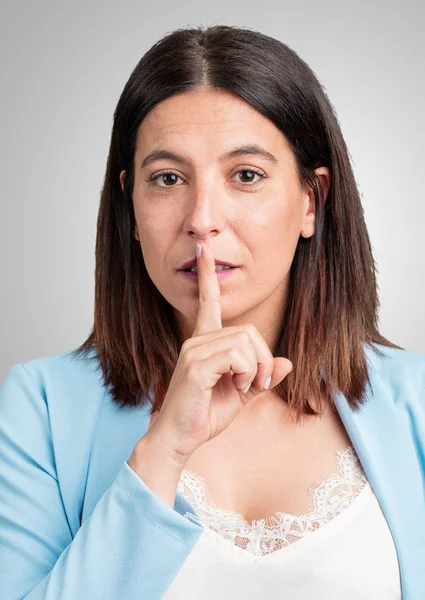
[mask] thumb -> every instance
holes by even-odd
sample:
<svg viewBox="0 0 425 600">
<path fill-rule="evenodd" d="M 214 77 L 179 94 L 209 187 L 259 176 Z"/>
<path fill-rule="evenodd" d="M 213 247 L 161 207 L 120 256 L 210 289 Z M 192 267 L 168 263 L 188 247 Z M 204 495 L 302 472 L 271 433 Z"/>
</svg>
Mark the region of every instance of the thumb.
<svg viewBox="0 0 425 600">
<path fill-rule="evenodd" d="M 269 390 L 277 385 L 291 372 L 293 368 L 293 364 L 289 359 L 282 357 L 274 357 L 274 368 L 271 377 L 271 381 L 270 385 Z M 257 388 L 252 385 L 248 391 L 248 397 L 252 391 L 252 396 L 255 396 L 259 394 L 264 392 L 265 390 Z"/>
<path fill-rule="evenodd" d="M 293 366 L 292 362 L 288 359 L 283 357 L 274 357 L 274 368 L 271 381 L 271 388 L 278 384 L 293 370 Z"/>
</svg>

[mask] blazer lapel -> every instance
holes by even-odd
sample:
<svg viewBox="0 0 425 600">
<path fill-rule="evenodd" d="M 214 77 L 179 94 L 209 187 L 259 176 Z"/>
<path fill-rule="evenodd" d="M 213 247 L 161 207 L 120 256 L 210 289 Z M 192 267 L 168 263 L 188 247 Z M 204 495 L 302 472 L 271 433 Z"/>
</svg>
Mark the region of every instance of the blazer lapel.
<svg viewBox="0 0 425 600">
<path fill-rule="evenodd" d="M 390 356 L 379 357 L 371 348 L 364 346 L 369 365 L 369 374 L 371 385 L 366 388 L 365 403 L 358 413 L 351 409 L 344 395 L 338 392 L 335 397 L 335 405 L 354 446 L 367 477 L 385 516 L 394 541 L 399 563 L 403 600 L 417 600 L 425 598 L 425 504 L 420 465 L 409 423 L 411 418 L 408 399 L 402 400 L 403 388 L 395 388 L 386 373 L 397 367 L 397 362 Z M 404 390 L 405 395 L 409 390 L 408 385 Z M 382 364 L 388 360 L 390 366 Z M 399 383 L 403 386 L 401 374 Z"/>
</svg>

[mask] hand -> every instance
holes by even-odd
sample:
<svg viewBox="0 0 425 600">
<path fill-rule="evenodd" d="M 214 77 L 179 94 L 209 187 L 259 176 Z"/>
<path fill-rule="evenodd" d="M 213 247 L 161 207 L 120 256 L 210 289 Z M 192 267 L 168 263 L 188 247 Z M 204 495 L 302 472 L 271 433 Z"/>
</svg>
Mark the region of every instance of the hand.
<svg viewBox="0 0 425 600">
<path fill-rule="evenodd" d="M 159 413 L 152 417 L 149 436 L 155 436 L 168 446 L 172 452 L 186 460 L 200 446 L 220 434 L 233 421 L 245 404 L 264 390 L 264 382 L 271 375 L 270 389 L 280 383 L 292 369 L 293 365 L 288 359 L 281 357 L 274 358 L 266 342 L 254 325 L 248 324 L 223 328 L 221 318 L 221 294 L 213 257 L 208 246 L 204 243 L 201 256 L 197 259 L 199 294 L 199 303 L 195 328 L 192 336 L 183 343 L 171 381 Z M 246 394 L 241 390 L 248 384 L 252 384 Z"/>
</svg>

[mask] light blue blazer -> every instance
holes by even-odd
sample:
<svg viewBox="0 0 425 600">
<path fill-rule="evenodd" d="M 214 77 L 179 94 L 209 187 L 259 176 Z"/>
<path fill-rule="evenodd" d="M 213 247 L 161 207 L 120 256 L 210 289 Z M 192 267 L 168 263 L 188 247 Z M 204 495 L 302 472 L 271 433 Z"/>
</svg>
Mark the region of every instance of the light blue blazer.
<svg viewBox="0 0 425 600">
<path fill-rule="evenodd" d="M 0 600 L 149 600 L 161 598 L 198 542 L 203 530 L 198 513 L 178 490 L 173 510 L 152 492 L 127 463 L 136 442 L 147 432 L 150 404 L 135 408 L 119 408 L 103 385 L 95 353 L 94 360 L 72 358 L 69 352 L 13 365 L 0 389 Z M 383 358 L 365 345 L 371 381 L 366 404 L 359 413 L 354 413 L 341 393 L 335 399 L 337 408 L 387 520 L 395 545 L 399 563 L 403 600 L 425 600 L 425 354 L 377 346 L 384 352 Z"/>
</svg>

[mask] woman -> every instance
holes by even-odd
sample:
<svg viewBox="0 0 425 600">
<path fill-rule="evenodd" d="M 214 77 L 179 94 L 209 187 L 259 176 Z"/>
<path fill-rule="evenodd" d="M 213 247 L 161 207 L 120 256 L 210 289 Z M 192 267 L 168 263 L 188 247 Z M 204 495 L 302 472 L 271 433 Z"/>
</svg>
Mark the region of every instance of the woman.
<svg viewBox="0 0 425 600">
<path fill-rule="evenodd" d="M 77 350 L 14 365 L 0 391 L 2 495 L 0 501 L 0 597 L 5 600 L 208 598 L 374 598 L 419 600 L 425 596 L 423 557 L 425 553 L 425 355 L 407 351 L 381 336 L 377 326 L 378 303 L 375 267 L 361 203 L 343 137 L 329 100 L 311 69 L 287 45 L 260 33 L 227 25 L 174 31 L 146 52 L 129 78 L 117 105 L 98 220 L 94 327 L 88 339 Z"/>
</svg>

